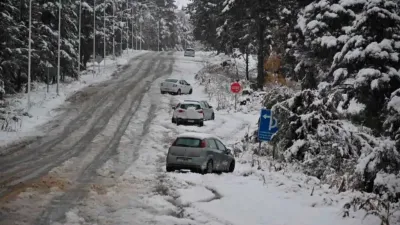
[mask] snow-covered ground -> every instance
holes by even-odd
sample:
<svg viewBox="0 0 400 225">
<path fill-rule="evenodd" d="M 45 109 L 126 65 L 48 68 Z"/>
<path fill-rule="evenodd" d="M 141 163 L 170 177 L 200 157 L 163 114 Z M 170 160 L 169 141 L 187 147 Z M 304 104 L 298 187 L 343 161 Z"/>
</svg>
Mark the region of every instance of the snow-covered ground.
<svg viewBox="0 0 400 225">
<path fill-rule="evenodd" d="M 216 111 L 216 120 L 206 121 L 204 127 L 190 126 L 178 126 L 171 123 L 172 107 L 177 101 L 185 99 L 207 99 L 208 95 L 195 78 L 195 74 L 204 66 L 203 59 L 214 60 L 205 53 L 198 53 L 195 59 L 182 57 L 182 53 L 175 53 L 175 63 L 171 77 L 182 77 L 194 86 L 193 95 L 173 96 L 160 94 L 159 85 L 168 75 L 157 79 L 143 98 L 139 112 L 131 120 L 118 148 L 118 161 L 128 160 L 134 153 L 137 157 L 123 173 L 117 175 L 118 167 L 112 159 L 107 162 L 98 170 L 99 178 L 96 183 L 91 184 L 89 195 L 77 202 L 75 207 L 66 212 L 66 220 L 60 224 L 69 225 L 120 225 L 124 224 L 135 225 L 153 224 L 172 225 L 234 225 L 338 225 L 375 225 L 379 222 L 376 218 L 368 217 L 363 221 L 364 212 L 350 212 L 350 217 L 343 218 L 343 205 L 359 193 L 346 193 L 337 194 L 326 186 L 319 183 L 318 179 L 299 173 L 288 167 L 275 171 L 275 163 L 261 158 L 255 167 L 251 167 L 252 155 L 244 154 L 236 158 L 237 163 L 235 172 L 231 174 L 211 174 L 203 175 L 192 173 L 165 173 L 165 160 L 168 148 L 178 134 L 185 132 L 201 132 L 217 134 L 229 147 L 237 143 L 258 119 L 259 109 L 247 111 Z M 17 201 L 21 206 L 25 202 L 31 201 L 38 192 L 32 189 L 20 195 Z M 72 159 L 51 172 L 60 175 L 74 166 Z M 60 190 L 54 187 L 50 193 L 57 195 Z M 146 125 L 148 115 L 152 116 L 151 124 Z M 216 104 L 215 99 L 210 99 L 211 104 Z M 33 207 L 26 205 L 22 211 Z M 142 138 L 133 140 L 137 135 Z"/>
<path fill-rule="evenodd" d="M 228 145 L 234 144 L 247 132 L 247 128 L 256 122 L 258 117 L 258 111 L 253 111 L 248 113 L 220 111 L 216 112 L 216 120 L 206 122 L 204 127 L 190 126 L 177 126 L 171 123 L 171 106 L 181 99 L 207 99 L 207 94 L 193 77 L 202 67 L 204 63 L 191 61 L 178 55 L 173 72 L 173 77 L 181 77 L 185 79 L 195 87 L 192 96 L 180 96 L 160 95 L 158 85 L 166 76 L 155 82 L 150 91 L 145 97 L 147 108 L 150 104 L 156 104 L 158 108 L 154 120 L 148 129 L 148 135 L 135 147 L 139 152 L 139 159 L 119 178 L 112 184 L 105 187 L 103 193 L 92 191 L 89 198 L 67 213 L 67 224 L 164 224 L 208 224 L 263 225 L 267 224 L 282 225 L 313 225 L 330 224 L 335 225 L 378 224 L 377 220 L 368 218 L 362 222 L 364 214 L 360 212 L 351 214 L 349 218 L 343 218 L 343 205 L 351 199 L 352 194 L 344 193 L 337 195 L 327 187 L 319 184 L 318 179 L 288 170 L 276 171 L 270 167 L 271 163 L 265 160 L 261 160 L 261 170 L 250 166 L 251 156 L 245 155 L 237 159 L 238 163 L 234 173 L 217 175 L 213 174 L 202 175 L 191 173 L 165 173 L 165 157 L 169 146 L 178 134 L 190 131 L 212 133 L 216 134 Z M 110 174 L 113 169 L 110 165 L 102 169 L 103 173 Z M 130 127 L 131 133 L 140 128 L 133 123 Z M 129 148 L 121 151 L 133 151 Z"/>
<path fill-rule="evenodd" d="M 21 116 L 19 121 L 13 124 L 11 131 L 0 131 L 0 146 L 5 145 L 13 141 L 24 138 L 27 136 L 37 136 L 41 134 L 39 129 L 37 129 L 39 126 L 55 117 L 57 115 L 57 111 L 70 96 L 81 89 L 90 85 L 102 82 L 112 78 L 112 75 L 129 62 L 131 58 L 138 56 L 147 52 L 148 51 L 142 51 L 130 50 L 124 52 L 122 55 L 114 60 L 110 57 L 106 57 L 105 64 L 104 61 L 95 66 L 95 74 L 92 73 L 93 69 L 92 64 L 88 64 L 89 71 L 82 71 L 80 80 L 63 83 L 60 83 L 59 90 L 59 96 L 57 96 L 56 89 L 56 84 L 50 85 L 48 94 L 47 92 L 47 85 L 42 83 L 35 85 L 35 90 L 32 90 L 30 107 L 28 107 L 28 98 L 27 94 L 19 94 L 6 100 L 10 102 L 10 104 L 7 109 L 13 112 L 28 112 L 30 116 Z"/>
</svg>

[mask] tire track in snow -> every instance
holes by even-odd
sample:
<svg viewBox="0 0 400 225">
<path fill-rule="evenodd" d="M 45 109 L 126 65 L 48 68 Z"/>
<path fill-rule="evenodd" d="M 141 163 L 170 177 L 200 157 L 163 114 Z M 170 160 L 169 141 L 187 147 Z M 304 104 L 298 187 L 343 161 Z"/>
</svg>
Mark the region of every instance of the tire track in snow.
<svg viewBox="0 0 400 225">
<path fill-rule="evenodd" d="M 8 169 L 31 160 L 39 154 L 47 153 L 52 150 L 52 146 L 53 147 L 64 140 L 66 135 L 72 133 L 85 125 L 90 121 L 94 113 L 99 110 L 99 106 L 100 106 L 110 98 L 116 94 L 116 92 L 109 91 L 105 91 L 98 95 L 94 95 L 93 98 L 96 98 L 83 105 L 78 108 L 84 108 L 77 117 L 67 123 L 61 132 L 60 136 L 56 136 L 52 133 L 54 139 L 48 141 L 46 137 L 39 138 L 39 140 L 35 140 L 35 143 L 28 142 L 30 146 L 26 146 L 26 144 L 22 144 L 17 143 L 16 146 L 12 146 L 0 151 L 6 151 L 10 154 L 5 154 L 3 158 L 0 159 L 0 172 L 3 172 Z M 141 70 L 143 65 L 146 61 L 146 57 L 148 54 L 142 57 L 144 58 L 140 58 L 138 64 L 132 73 L 137 73 Z M 120 76 L 122 79 L 117 81 L 118 84 L 123 84 L 132 77 L 124 75 L 126 76 Z M 95 88 L 102 85 L 109 81 L 105 81 L 99 84 L 87 87 L 81 92 Z M 68 110 L 57 117 L 64 117 L 70 113 Z M 15 154 L 22 150 L 25 151 L 20 154 Z M 136 56 L 135 58 L 132 60 L 136 60 Z M 73 110 L 77 109 L 73 107 Z"/>
<path fill-rule="evenodd" d="M 138 111 L 146 90 L 149 85 L 148 83 L 140 89 L 142 93 L 136 96 L 132 99 L 130 108 L 124 115 L 113 137 L 107 145 L 103 149 L 91 162 L 83 171 L 77 180 L 78 185 L 72 190 L 68 192 L 59 198 L 57 198 L 50 203 L 50 207 L 38 218 L 37 225 L 46 225 L 56 221 L 62 221 L 65 217 L 65 213 L 77 203 L 80 199 L 84 198 L 88 191 L 87 188 L 87 184 L 92 183 L 96 180 L 96 172 L 111 156 L 116 154 L 119 143 L 127 128 L 132 118 Z M 158 76 L 157 70 L 158 72 L 162 67 L 161 58 L 156 65 L 148 69 L 154 69 L 154 71 L 148 70 L 143 74 L 157 74 L 151 78 L 153 79 Z M 144 76 L 135 84 L 139 84 L 145 77 Z"/>
<path fill-rule="evenodd" d="M 6 185 L 4 189 L 0 189 L 0 197 L 6 194 L 13 186 L 31 179 L 33 179 L 46 173 L 55 166 L 57 166 L 68 158 L 80 153 L 81 152 L 75 150 L 93 139 L 93 133 L 99 132 L 102 127 L 98 126 L 105 123 L 107 118 L 98 121 L 90 129 L 96 132 L 88 132 L 75 143 L 72 140 L 72 146 L 65 145 L 63 146 L 74 150 L 70 151 L 63 151 L 54 147 L 60 143 L 70 141 L 68 138 L 75 131 L 85 126 L 85 121 L 93 122 L 97 119 L 94 115 L 96 111 L 100 110 L 100 113 L 110 113 L 109 109 L 102 110 L 100 106 L 111 98 L 119 93 L 110 91 L 95 97 L 93 106 L 83 110 L 80 116 L 72 120 L 62 133 L 61 135 L 46 143 L 42 144 L 43 139 L 33 146 L 27 146 L 26 154 L 8 157 L 4 157 L 0 162 L 1 167 L 0 171 L 3 174 L 0 178 L 0 184 Z M 142 59 L 139 63 L 137 68 L 134 69 L 133 73 L 137 73 L 142 69 L 141 66 L 145 63 L 146 59 Z M 119 96 L 116 96 L 114 100 L 118 100 Z M 114 108 L 118 105 L 114 104 Z"/>
<path fill-rule="evenodd" d="M 149 92 L 143 95 L 143 98 L 138 108 L 140 109 L 131 120 L 125 133 L 122 137 L 126 140 L 130 140 L 132 142 L 128 145 L 120 144 L 117 150 L 117 155 L 105 163 L 113 167 L 113 178 L 114 184 L 119 181 L 117 178 L 123 174 L 129 166 L 131 166 L 138 158 L 138 151 L 140 150 L 142 143 L 145 139 L 145 137 L 150 138 L 149 134 L 151 126 L 155 117 L 155 113 L 158 109 L 159 105 L 159 96 L 158 91 L 155 93 Z M 87 202 L 86 200 L 78 205 L 76 209 L 79 211 L 78 215 L 87 222 L 96 223 L 96 222 L 90 212 L 86 210 Z M 158 71 L 156 77 L 166 73 L 171 73 L 174 60 L 170 60 L 168 63 L 168 67 L 163 66 L 155 71 Z M 98 184 L 102 183 L 110 177 L 98 177 L 93 182 Z M 104 206 L 106 214 L 115 211 L 115 208 Z M 149 82 L 146 88 L 147 91 L 152 84 Z M 102 223 L 109 223 L 102 221 Z M 143 118 L 147 118 L 144 121 Z M 109 168 L 105 168 L 106 171 Z"/>
<path fill-rule="evenodd" d="M 96 118 L 98 123 L 96 123 L 91 127 L 91 131 L 79 139 L 82 141 L 81 145 L 74 145 L 81 148 L 74 148 L 64 152 L 60 156 L 63 158 L 53 158 L 54 162 L 50 165 L 59 165 L 59 163 L 75 155 L 85 156 L 86 151 L 83 150 L 91 145 L 92 141 L 95 136 L 101 132 L 102 128 L 105 128 L 107 122 L 123 103 L 125 100 L 124 96 L 128 93 L 134 91 L 138 91 L 143 90 L 142 86 L 138 86 L 142 89 L 133 88 L 140 84 L 136 78 L 136 71 L 140 71 L 141 77 L 139 77 L 139 81 L 143 80 L 144 78 L 149 79 L 148 72 L 155 67 L 150 63 L 149 66 L 143 70 L 143 68 L 136 68 L 129 71 L 135 73 L 133 79 L 131 75 L 130 78 L 132 81 L 126 83 L 118 92 L 115 93 L 120 93 L 111 104 L 107 104 L 102 112 L 104 113 L 100 118 Z M 51 168 L 44 166 L 40 172 L 45 173 Z M 82 194 L 79 189 L 76 195 Z M 92 172 L 94 168 L 89 168 Z M 10 217 L 14 217 L 11 214 Z M 7 218 L 1 218 L 4 220 Z M 38 164 L 42 167 L 43 165 Z M 15 216 L 19 215 L 17 213 Z"/>
</svg>

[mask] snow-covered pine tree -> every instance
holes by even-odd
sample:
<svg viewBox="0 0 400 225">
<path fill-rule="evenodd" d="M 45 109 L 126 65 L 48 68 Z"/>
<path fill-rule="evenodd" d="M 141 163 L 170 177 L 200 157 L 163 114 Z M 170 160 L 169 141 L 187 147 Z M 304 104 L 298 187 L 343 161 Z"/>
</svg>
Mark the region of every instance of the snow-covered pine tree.
<svg viewBox="0 0 400 225">
<path fill-rule="evenodd" d="M 225 50 L 221 46 L 217 39 L 217 28 L 221 26 L 224 22 L 224 18 L 220 15 L 223 9 L 223 5 L 224 1 L 218 0 L 194 0 L 188 4 L 188 11 L 190 15 L 190 20 L 194 27 L 193 34 L 196 40 L 201 41 L 204 45 L 210 49 L 216 50 L 220 52 Z"/>
<path fill-rule="evenodd" d="M 93 10 L 94 0 L 82 0 L 81 57 L 81 69 L 85 69 L 93 54 L 93 37 L 96 35 L 96 54 L 104 55 L 104 33 L 107 41 L 106 48 L 108 54 L 112 54 L 112 26 L 113 2 L 115 3 L 115 49 L 117 55 L 128 46 L 132 48 L 132 38 L 144 41 L 143 48 L 157 50 L 157 21 L 161 21 L 161 33 L 164 32 L 165 39 L 161 39 L 161 44 L 173 48 L 183 39 L 180 35 L 185 32 L 185 39 L 190 40 L 192 35 L 188 25 L 183 25 L 178 21 L 173 0 L 167 0 L 163 6 L 156 7 L 155 0 L 138 1 L 122 0 L 109 1 L 105 0 L 96 0 L 96 34 L 93 30 Z M 15 93 L 23 90 L 27 82 L 28 58 L 28 29 L 29 7 L 26 1 L 6 0 L 0 2 L 0 80 L 4 89 L 0 93 Z M 59 0 L 47 0 L 43 1 L 32 1 L 32 81 L 45 81 L 47 73 L 45 66 L 47 62 L 57 67 L 58 27 Z M 78 26 L 79 0 L 63 0 L 61 16 L 61 77 L 62 81 L 66 76 L 77 78 L 78 42 Z M 139 11 L 139 7 L 143 7 L 142 28 L 142 37 L 138 37 Z M 106 13 L 106 25 L 104 28 L 104 9 Z M 132 24 L 134 31 L 132 35 Z"/>
<path fill-rule="evenodd" d="M 369 191 L 385 191 L 390 190 L 382 180 L 389 174 L 398 174 L 400 158 L 395 143 L 398 139 L 398 113 L 397 100 L 399 85 L 398 41 L 399 35 L 399 27 L 398 5 L 392 1 L 369 0 L 361 1 L 324 1 L 313 2 L 304 9 L 299 18 L 300 35 L 295 46 L 298 61 L 297 72 L 309 72 L 315 85 L 310 85 L 309 78 L 302 80 L 305 87 L 318 86 L 317 90 L 304 90 L 294 97 L 277 104 L 273 108 L 275 113 L 283 122 L 274 142 L 282 152 L 286 160 L 300 162 L 308 173 L 320 177 L 324 182 L 334 183 L 338 178 L 347 180 L 346 186 Z M 398 194 L 391 192 L 392 197 Z"/>
</svg>

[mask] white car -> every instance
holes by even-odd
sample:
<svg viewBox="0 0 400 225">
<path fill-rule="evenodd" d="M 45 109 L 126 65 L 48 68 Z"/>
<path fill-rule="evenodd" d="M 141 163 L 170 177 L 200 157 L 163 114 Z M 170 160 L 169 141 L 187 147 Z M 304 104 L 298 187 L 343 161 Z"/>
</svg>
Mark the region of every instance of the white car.
<svg viewBox="0 0 400 225">
<path fill-rule="evenodd" d="M 169 93 L 174 94 L 180 95 L 183 94 L 192 94 L 193 88 L 192 90 L 192 86 L 189 83 L 184 80 L 180 79 L 176 79 L 170 78 L 172 79 L 167 79 L 163 82 L 161 83 L 160 88 L 161 94 Z"/>
<path fill-rule="evenodd" d="M 196 102 L 180 102 L 182 103 L 178 103 L 178 105 L 173 107 L 174 110 L 172 118 L 172 123 L 176 123 L 177 125 L 182 124 L 190 123 L 191 124 L 198 124 L 199 126 L 203 126 L 204 124 L 204 111 L 201 106 L 200 103 Z"/>
<path fill-rule="evenodd" d="M 204 100 L 184 100 L 184 102 L 196 102 L 200 104 L 204 112 L 204 120 L 213 120 L 215 119 L 215 115 L 214 110 L 212 106 L 208 104 L 208 102 Z"/>
<path fill-rule="evenodd" d="M 187 48 L 184 53 L 184 56 L 188 56 L 195 57 L 195 50 L 191 48 Z"/>
</svg>

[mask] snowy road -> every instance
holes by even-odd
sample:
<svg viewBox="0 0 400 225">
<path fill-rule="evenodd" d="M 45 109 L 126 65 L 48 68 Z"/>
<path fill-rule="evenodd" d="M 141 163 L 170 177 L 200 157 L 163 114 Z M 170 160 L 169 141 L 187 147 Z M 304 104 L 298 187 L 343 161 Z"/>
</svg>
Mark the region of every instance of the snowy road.
<svg viewBox="0 0 400 225">
<path fill-rule="evenodd" d="M 24 147 L 16 146 L 4 157 L 0 158 L 1 183 L 5 185 L 0 203 L 0 224 L 109 225 L 182 224 L 231 225 L 300 225 L 340 224 L 344 225 L 375 224 L 376 220 L 361 221 L 362 214 L 354 214 L 352 218 L 342 219 L 340 209 L 349 198 L 345 194 L 333 195 L 330 190 L 313 179 L 301 174 L 268 170 L 268 165 L 260 165 L 264 169 L 251 168 L 248 158 L 238 158 L 237 169 L 233 174 L 217 174 L 165 173 L 165 159 L 168 148 L 178 133 L 191 131 L 217 134 L 227 145 L 235 144 L 258 118 L 258 111 L 248 113 L 217 111 L 215 121 L 206 121 L 204 127 L 190 126 L 178 126 L 171 123 L 172 107 L 178 100 L 187 99 L 207 98 L 204 88 L 197 83 L 193 76 L 204 66 L 201 56 L 194 58 L 182 57 L 182 53 L 148 53 L 131 62 L 130 66 L 115 79 L 88 88 L 73 98 L 65 113 L 46 126 L 51 132 L 49 136 L 35 141 Z M 183 78 L 193 85 L 194 91 L 191 96 L 160 95 L 159 85 L 164 79 L 171 76 L 177 78 Z"/>
</svg>

